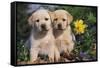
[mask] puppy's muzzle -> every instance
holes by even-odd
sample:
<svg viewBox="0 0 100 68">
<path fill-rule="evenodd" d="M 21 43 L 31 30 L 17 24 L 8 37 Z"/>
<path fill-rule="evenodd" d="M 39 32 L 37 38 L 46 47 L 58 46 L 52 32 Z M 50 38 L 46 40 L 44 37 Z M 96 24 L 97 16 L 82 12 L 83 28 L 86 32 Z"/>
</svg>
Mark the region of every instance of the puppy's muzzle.
<svg viewBox="0 0 100 68">
<path fill-rule="evenodd" d="M 42 31 L 48 31 L 45 24 L 41 24 L 41 27 Z"/>
<path fill-rule="evenodd" d="M 62 25 L 60 24 L 57 25 L 58 29 L 58 30 L 62 30 Z"/>
</svg>

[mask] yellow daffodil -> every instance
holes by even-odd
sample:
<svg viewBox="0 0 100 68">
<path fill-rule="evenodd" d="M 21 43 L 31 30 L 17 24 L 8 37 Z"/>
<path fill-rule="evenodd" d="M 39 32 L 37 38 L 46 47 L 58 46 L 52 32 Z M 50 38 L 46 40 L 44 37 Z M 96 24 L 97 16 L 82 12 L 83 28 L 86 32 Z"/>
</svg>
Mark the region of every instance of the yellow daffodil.
<svg viewBox="0 0 100 68">
<path fill-rule="evenodd" d="M 88 25 L 84 24 L 83 20 L 78 20 L 74 22 L 74 26 L 75 28 L 74 29 L 77 35 L 78 34 L 84 33 L 87 26 Z"/>
</svg>

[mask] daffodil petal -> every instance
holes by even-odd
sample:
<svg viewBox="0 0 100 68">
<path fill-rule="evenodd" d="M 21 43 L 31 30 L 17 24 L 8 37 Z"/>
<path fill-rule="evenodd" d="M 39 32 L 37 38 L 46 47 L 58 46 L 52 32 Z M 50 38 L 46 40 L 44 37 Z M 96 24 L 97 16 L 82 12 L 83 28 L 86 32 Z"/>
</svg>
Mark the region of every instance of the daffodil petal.
<svg viewBox="0 0 100 68">
<path fill-rule="evenodd" d="M 83 20 L 79 20 L 80 24 L 83 24 Z"/>
</svg>

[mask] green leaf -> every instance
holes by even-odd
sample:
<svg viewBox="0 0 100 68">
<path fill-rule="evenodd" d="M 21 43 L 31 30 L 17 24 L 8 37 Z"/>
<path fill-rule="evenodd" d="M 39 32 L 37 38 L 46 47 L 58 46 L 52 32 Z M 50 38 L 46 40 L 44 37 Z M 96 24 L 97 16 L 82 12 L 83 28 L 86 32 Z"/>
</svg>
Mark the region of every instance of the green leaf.
<svg viewBox="0 0 100 68">
<path fill-rule="evenodd" d="M 96 23 L 96 18 L 91 11 L 88 16 L 87 14 L 87 18 L 89 18 L 87 20 L 91 22 L 89 23 Z"/>
</svg>

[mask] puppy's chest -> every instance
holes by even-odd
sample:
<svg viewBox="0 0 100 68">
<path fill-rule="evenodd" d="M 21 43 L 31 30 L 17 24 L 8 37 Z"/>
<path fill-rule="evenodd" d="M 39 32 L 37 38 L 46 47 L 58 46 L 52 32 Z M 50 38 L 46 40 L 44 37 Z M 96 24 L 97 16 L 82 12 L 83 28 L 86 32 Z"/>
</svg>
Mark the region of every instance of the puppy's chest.
<svg viewBox="0 0 100 68">
<path fill-rule="evenodd" d="M 58 36 L 60 37 L 56 38 L 56 45 L 59 46 L 65 45 L 69 45 L 70 41 L 71 41 L 71 37 L 68 35 L 61 35 L 63 36 Z"/>
<path fill-rule="evenodd" d="M 47 40 L 40 42 L 38 45 L 38 47 L 44 49 L 48 49 L 48 48 L 50 44 L 49 40 Z"/>
<path fill-rule="evenodd" d="M 44 38 L 39 41 L 38 42 L 38 47 L 42 49 L 48 49 L 50 45 L 52 42 L 50 41 L 51 37 L 49 36 L 48 36 Z"/>
<path fill-rule="evenodd" d="M 56 39 L 56 45 L 61 47 L 61 46 L 65 45 L 63 46 L 69 45 L 69 44 L 68 40 L 64 39 Z"/>
<path fill-rule="evenodd" d="M 47 40 L 43 41 L 45 42 L 40 42 L 40 44 L 38 46 L 40 50 L 39 50 L 41 54 L 48 54 L 50 50 L 51 46 L 49 41 Z"/>
</svg>

